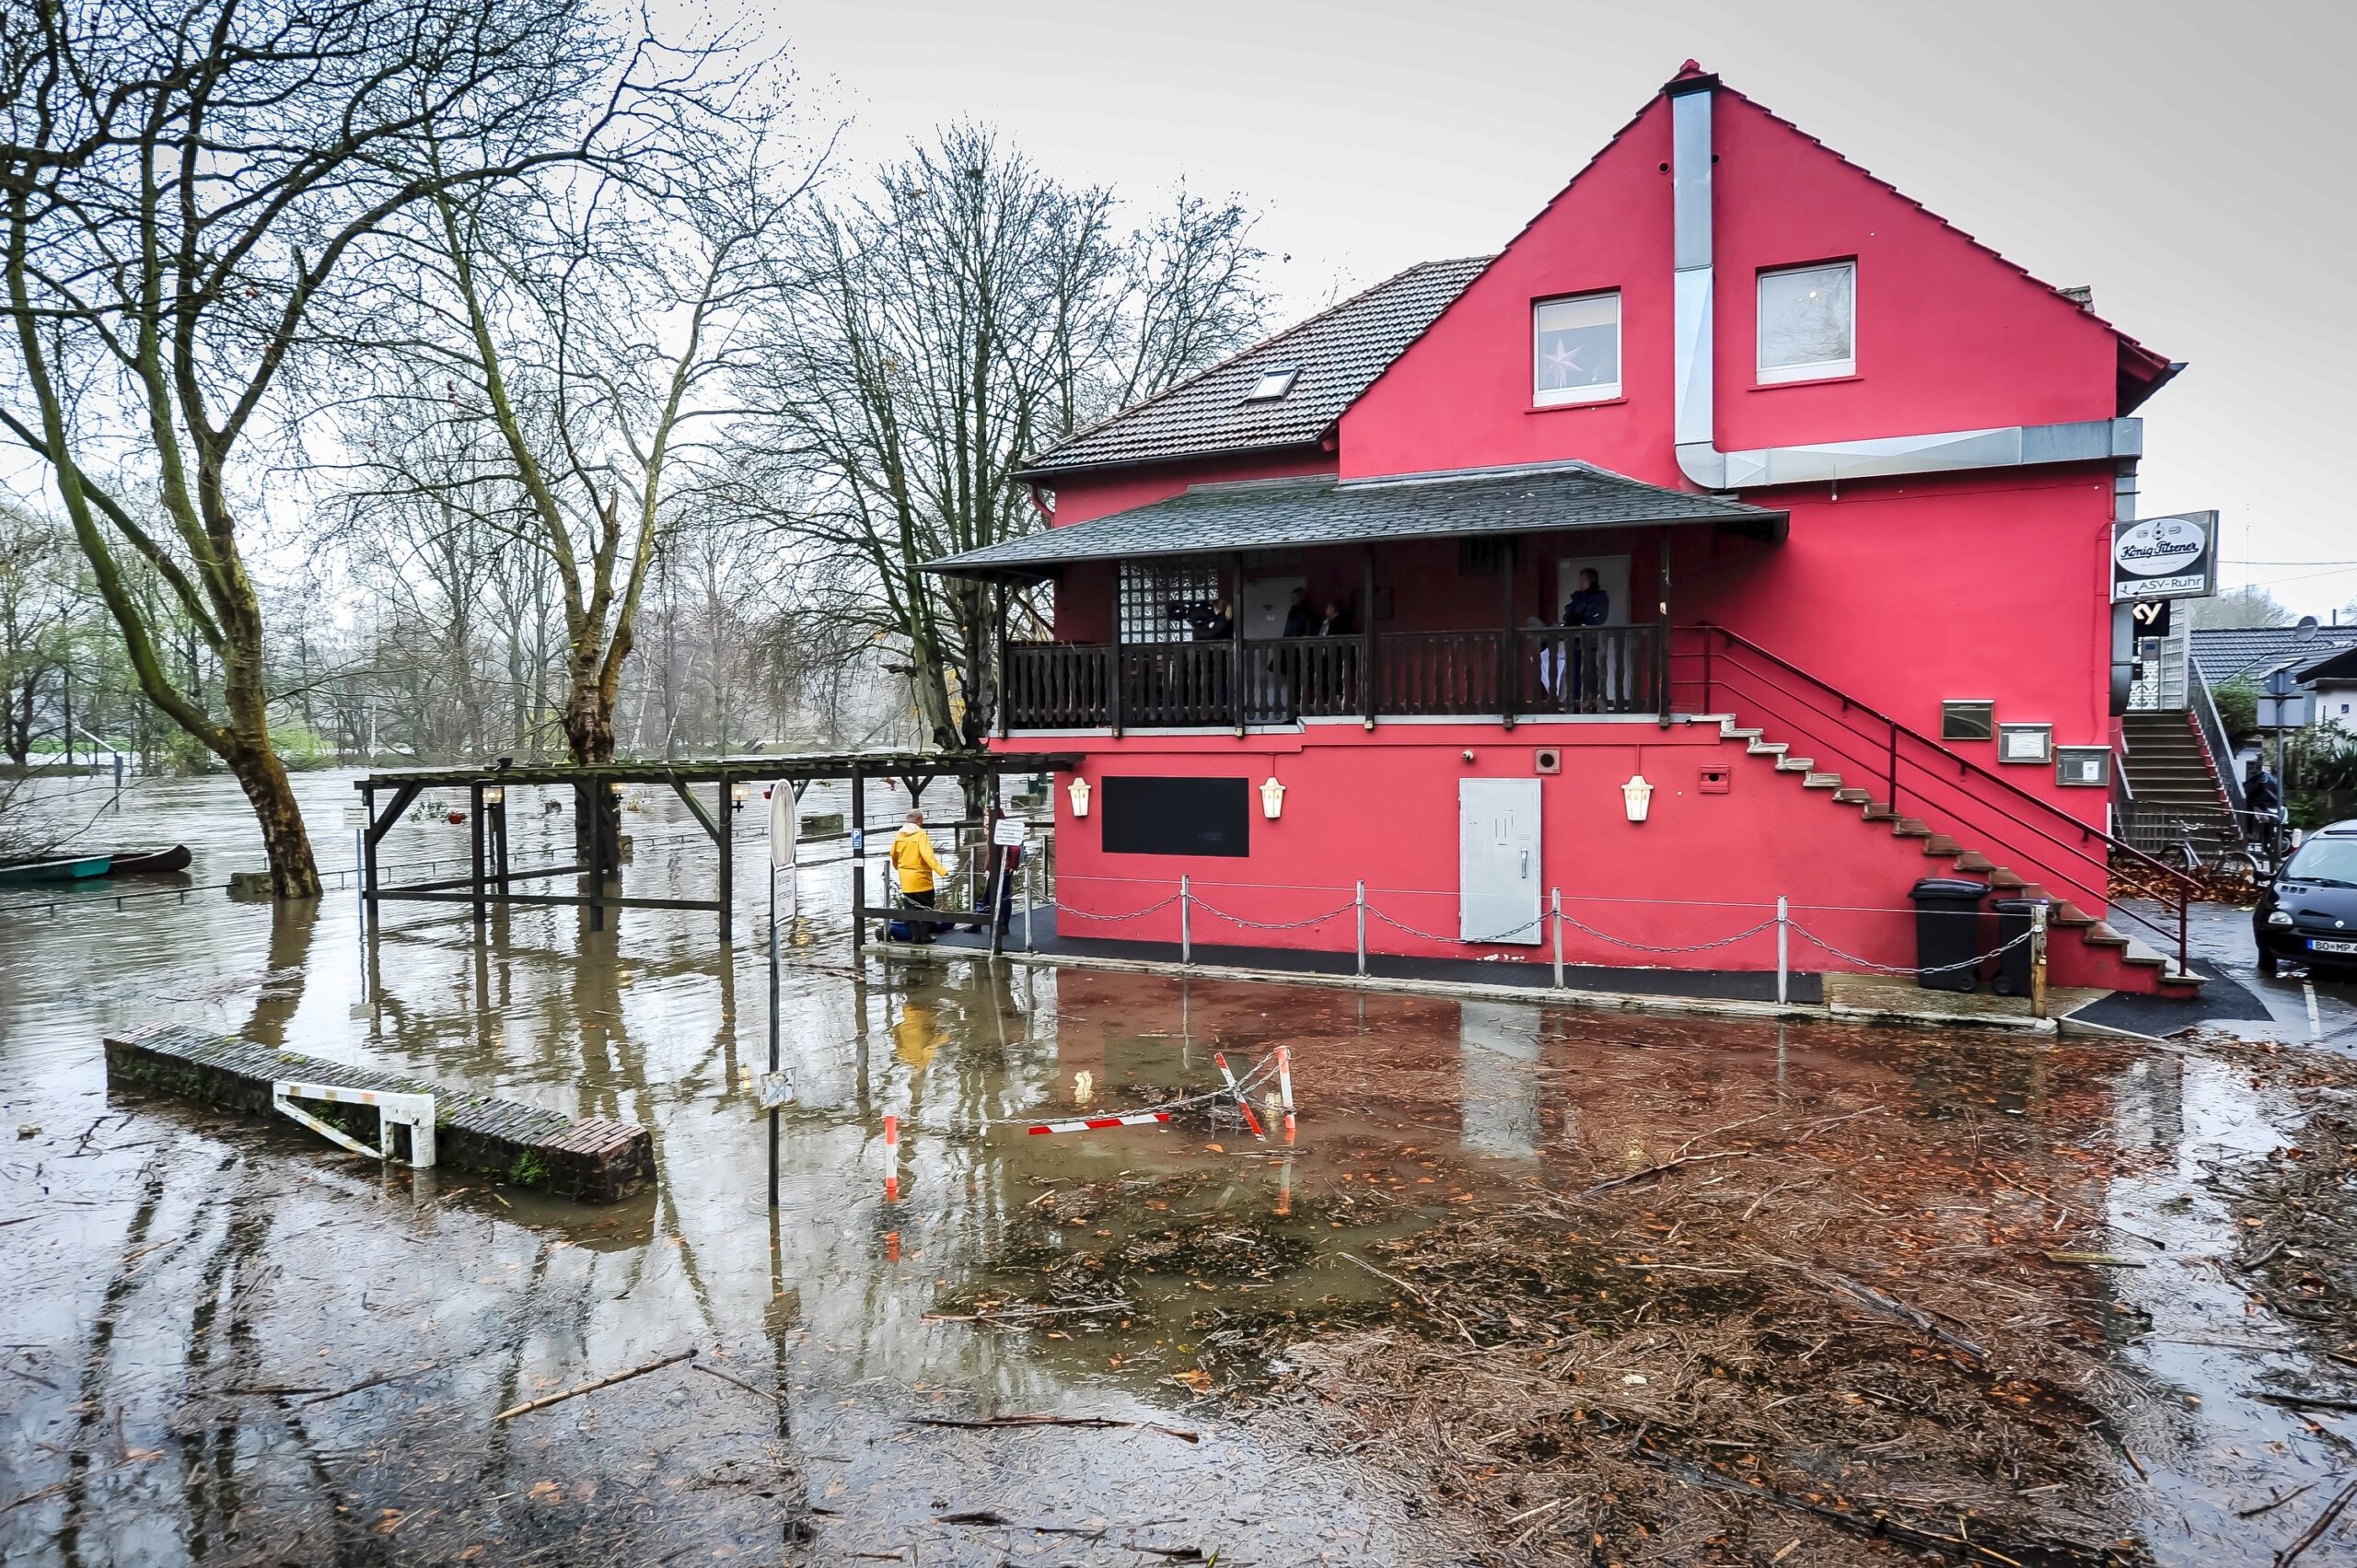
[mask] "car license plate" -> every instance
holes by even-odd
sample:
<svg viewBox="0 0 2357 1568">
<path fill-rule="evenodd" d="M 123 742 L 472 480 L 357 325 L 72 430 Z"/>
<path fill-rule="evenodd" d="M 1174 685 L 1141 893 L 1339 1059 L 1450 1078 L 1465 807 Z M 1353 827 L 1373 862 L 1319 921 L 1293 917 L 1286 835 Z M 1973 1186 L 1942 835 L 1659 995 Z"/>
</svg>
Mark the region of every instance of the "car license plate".
<svg viewBox="0 0 2357 1568">
<path fill-rule="evenodd" d="M 2312 938 L 2308 944 L 2310 950 L 2322 953 L 2341 954 L 2357 954 L 2357 941 Z"/>
</svg>

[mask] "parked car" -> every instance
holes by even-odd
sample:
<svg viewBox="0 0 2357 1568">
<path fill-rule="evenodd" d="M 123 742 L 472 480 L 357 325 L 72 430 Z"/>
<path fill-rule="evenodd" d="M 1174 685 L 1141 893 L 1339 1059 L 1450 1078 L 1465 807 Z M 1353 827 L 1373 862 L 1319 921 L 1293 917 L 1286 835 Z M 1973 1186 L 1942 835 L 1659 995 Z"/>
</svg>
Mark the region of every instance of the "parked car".
<svg viewBox="0 0 2357 1568">
<path fill-rule="evenodd" d="M 2305 965 L 2312 970 L 2357 971 L 2357 819 L 2348 819 L 2313 831 L 2265 889 L 2252 917 L 2260 974 L 2272 976 L 2284 958 Z"/>
</svg>

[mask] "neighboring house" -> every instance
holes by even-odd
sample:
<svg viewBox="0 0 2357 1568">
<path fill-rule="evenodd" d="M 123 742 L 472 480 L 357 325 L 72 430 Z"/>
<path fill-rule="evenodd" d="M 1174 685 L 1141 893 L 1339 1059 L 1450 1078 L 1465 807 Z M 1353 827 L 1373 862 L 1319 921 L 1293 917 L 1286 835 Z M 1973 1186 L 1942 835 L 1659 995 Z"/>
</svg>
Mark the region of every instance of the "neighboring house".
<svg viewBox="0 0 2357 1568">
<path fill-rule="evenodd" d="M 2261 685 L 2269 673 L 2290 665 L 2310 666 L 2335 653 L 2357 646 L 2357 626 L 2322 626 L 2308 630 L 2289 626 L 2243 629 L 2196 629 L 2190 633 L 2192 657 L 2211 688 L 2239 678 Z M 2302 685 L 2307 685 L 2307 676 L 2301 674 Z"/>
<path fill-rule="evenodd" d="M 2314 693 L 2313 722 L 2336 724 L 2346 729 L 2357 730 L 2357 629 L 2351 629 L 2351 638 L 2332 652 L 2295 668 L 2295 677 L 2303 688 Z"/>
<path fill-rule="evenodd" d="M 1037 457 L 1025 476 L 1053 512 L 1049 529 L 932 564 L 1015 590 L 1052 585 L 1055 642 L 1008 646 L 1001 749 L 1085 754 L 1056 786 L 1060 930 L 1150 943 L 1179 938 L 1181 876 L 1193 943 L 1351 950 L 1363 883 L 1369 947 L 1425 958 L 1568 963 L 1754 971 L 1776 966 L 1772 926 L 1730 941 L 1789 898 L 1801 970 L 1911 963 L 1910 886 L 1923 875 L 1976 875 L 2061 899 L 2058 981 L 2154 989 L 2162 958 L 2104 925 L 2111 746 L 2109 528 L 2133 510 L 2140 404 L 2180 368 L 1689 62 L 1497 255 L 1415 267 Z M 1286 637 L 1296 588 L 1334 633 Z"/>
</svg>

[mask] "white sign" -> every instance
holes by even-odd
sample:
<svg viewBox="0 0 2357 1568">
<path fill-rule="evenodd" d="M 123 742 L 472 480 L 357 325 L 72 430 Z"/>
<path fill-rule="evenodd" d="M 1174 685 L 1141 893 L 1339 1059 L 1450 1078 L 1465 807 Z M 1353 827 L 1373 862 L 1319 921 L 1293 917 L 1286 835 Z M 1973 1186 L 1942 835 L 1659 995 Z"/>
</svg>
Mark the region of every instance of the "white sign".
<svg viewBox="0 0 2357 1568">
<path fill-rule="evenodd" d="M 1028 824 L 1023 819 L 1013 817 L 1003 818 L 994 824 L 992 842 L 996 847 L 1022 848 L 1026 842 Z"/>
<path fill-rule="evenodd" d="M 2170 516 L 2114 524 L 2112 594 L 2113 601 L 2206 597 L 2215 592 L 2216 511 Z"/>
<path fill-rule="evenodd" d="M 370 826 L 367 807 L 361 804 L 350 804 L 343 808 L 343 827 L 353 830 L 365 830 Z"/>
<path fill-rule="evenodd" d="M 798 913 L 798 880 L 795 871 L 799 826 L 797 805 L 791 785 L 781 780 L 772 787 L 768 827 L 773 922 L 782 919 L 791 924 Z"/>
</svg>

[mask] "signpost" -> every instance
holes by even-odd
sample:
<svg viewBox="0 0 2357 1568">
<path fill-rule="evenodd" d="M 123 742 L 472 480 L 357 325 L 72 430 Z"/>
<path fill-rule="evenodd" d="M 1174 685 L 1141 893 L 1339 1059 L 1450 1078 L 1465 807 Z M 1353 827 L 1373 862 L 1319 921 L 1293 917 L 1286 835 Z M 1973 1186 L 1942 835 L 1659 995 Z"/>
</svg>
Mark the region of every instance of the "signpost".
<svg viewBox="0 0 2357 1568">
<path fill-rule="evenodd" d="M 790 923 L 795 916 L 798 901 L 797 854 L 798 817 L 795 795 L 790 785 L 782 780 L 771 787 L 769 821 L 768 1069 L 760 1087 L 760 1101 L 769 1113 L 769 1204 L 774 1212 L 779 1203 L 779 1108 L 792 1098 L 790 1080 L 781 1070 L 781 984 L 780 886 L 784 883 L 784 918 Z"/>
<path fill-rule="evenodd" d="M 369 912 L 368 864 L 366 851 L 366 834 L 369 825 L 369 810 L 365 803 L 352 803 L 345 806 L 343 815 L 345 826 L 354 831 L 355 860 L 354 880 L 358 898 L 357 928 L 360 951 L 360 971 L 363 1001 L 366 1000 L 369 969 L 367 961 Z"/>
</svg>

